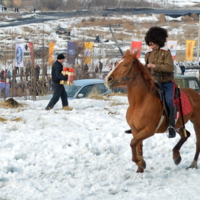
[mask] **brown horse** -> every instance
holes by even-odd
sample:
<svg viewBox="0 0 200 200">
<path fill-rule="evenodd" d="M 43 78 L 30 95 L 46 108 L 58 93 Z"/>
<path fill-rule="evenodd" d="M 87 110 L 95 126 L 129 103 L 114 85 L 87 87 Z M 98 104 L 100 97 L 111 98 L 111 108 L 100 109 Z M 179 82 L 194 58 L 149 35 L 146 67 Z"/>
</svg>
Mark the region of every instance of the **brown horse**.
<svg viewBox="0 0 200 200">
<path fill-rule="evenodd" d="M 132 54 L 128 49 L 126 53 L 118 63 L 115 69 L 110 72 L 105 79 L 105 83 L 109 88 L 113 88 L 117 86 L 123 85 L 127 85 L 127 92 L 129 104 L 126 115 L 126 119 L 131 129 L 133 137 L 130 144 L 132 151 L 132 161 L 136 163 L 138 167 L 137 172 L 143 172 L 146 167 L 146 164 L 143 158 L 143 140 L 152 136 L 156 133 L 162 133 L 166 131 L 168 126 L 168 117 L 164 117 L 162 121 L 163 111 L 163 104 L 159 98 L 156 91 L 156 87 L 151 75 L 147 67 L 140 63 L 140 62 L 137 58 L 137 52 Z M 197 162 L 200 150 L 200 120 L 199 116 L 200 110 L 200 95 L 195 91 L 189 88 L 184 88 L 180 90 L 188 97 L 191 106 L 191 110 L 188 114 L 184 116 L 184 120 L 185 124 L 189 120 L 193 123 L 196 135 L 197 140 L 196 147 L 196 152 L 192 163 L 188 168 L 197 168 Z M 181 147 L 188 138 L 190 136 L 190 132 L 186 130 L 187 135 L 184 135 L 184 130 L 181 118 L 178 118 L 175 128 L 181 138 L 180 139 L 173 149 L 173 158 L 176 165 L 177 165 L 181 162 L 180 149 Z"/>
</svg>

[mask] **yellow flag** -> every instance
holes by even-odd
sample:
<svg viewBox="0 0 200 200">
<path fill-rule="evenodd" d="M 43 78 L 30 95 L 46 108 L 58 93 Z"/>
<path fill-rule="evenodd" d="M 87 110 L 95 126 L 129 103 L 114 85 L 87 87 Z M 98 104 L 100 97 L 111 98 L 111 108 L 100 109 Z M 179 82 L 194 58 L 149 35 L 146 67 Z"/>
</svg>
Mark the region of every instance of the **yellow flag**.
<svg viewBox="0 0 200 200">
<path fill-rule="evenodd" d="M 22 4 L 21 0 L 13 0 L 13 3 L 17 6 L 21 6 L 22 5 L 21 2 Z"/>
<path fill-rule="evenodd" d="M 51 66 L 53 61 L 53 57 L 54 47 L 54 43 L 49 43 L 49 66 Z"/>
<path fill-rule="evenodd" d="M 92 42 L 85 42 L 84 45 L 84 63 L 87 64 L 91 64 L 92 54 L 92 50 L 94 43 Z"/>
<path fill-rule="evenodd" d="M 195 41 L 193 40 L 186 40 L 186 60 L 188 61 L 192 61 L 193 59 L 193 52 Z"/>
</svg>

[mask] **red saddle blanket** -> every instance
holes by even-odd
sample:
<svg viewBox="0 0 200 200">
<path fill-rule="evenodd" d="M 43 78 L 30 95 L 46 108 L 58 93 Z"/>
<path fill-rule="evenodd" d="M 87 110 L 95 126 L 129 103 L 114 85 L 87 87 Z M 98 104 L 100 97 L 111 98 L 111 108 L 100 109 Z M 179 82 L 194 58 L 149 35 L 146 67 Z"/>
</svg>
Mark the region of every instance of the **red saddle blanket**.
<svg viewBox="0 0 200 200">
<path fill-rule="evenodd" d="M 182 107 L 183 115 L 186 115 L 191 112 L 192 108 L 188 98 L 185 93 L 181 92 L 179 93 L 181 93 L 181 97 Z M 178 118 L 182 116 L 182 114 L 180 108 L 180 99 L 178 98 L 176 99 L 174 99 L 174 103 L 176 107 L 177 105 L 178 109 L 178 110 L 176 118 Z"/>
</svg>

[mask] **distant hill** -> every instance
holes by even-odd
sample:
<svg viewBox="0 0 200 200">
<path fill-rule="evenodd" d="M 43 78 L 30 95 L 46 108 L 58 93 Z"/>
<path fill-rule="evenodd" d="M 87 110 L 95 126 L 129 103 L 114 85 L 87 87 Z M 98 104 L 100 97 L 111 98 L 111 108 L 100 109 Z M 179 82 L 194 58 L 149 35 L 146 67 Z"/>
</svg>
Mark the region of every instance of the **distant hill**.
<svg viewBox="0 0 200 200">
<path fill-rule="evenodd" d="M 195 6 L 200 8 L 200 0 L 146 0 L 103 0 L 99 1 L 89 0 L 62 0 L 64 1 L 59 0 L 55 1 L 56 0 L 0 0 L 0 4 L 3 4 L 4 6 L 13 8 L 15 7 L 22 8 L 31 9 L 34 7 L 40 10 L 52 11 L 55 10 L 85 10 L 89 9 L 94 10 L 99 10 L 111 8 L 113 9 L 118 8 L 168 8 L 183 7 L 187 8 L 189 6 L 193 7 Z"/>
</svg>

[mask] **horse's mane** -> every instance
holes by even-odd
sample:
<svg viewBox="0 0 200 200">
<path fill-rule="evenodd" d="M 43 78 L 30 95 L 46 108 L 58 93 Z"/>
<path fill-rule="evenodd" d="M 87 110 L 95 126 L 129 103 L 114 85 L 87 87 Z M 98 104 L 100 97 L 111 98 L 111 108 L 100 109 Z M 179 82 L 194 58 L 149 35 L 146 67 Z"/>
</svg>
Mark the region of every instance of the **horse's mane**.
<svg viewBox="0 0 200 200">
<path fill-rule="evenodd" d="M 135 67 L 137 71 L 138 69 L 138 72 L 140 72 L 142 76 L 145 81 L 149 91 L 154 93 L 156 91 L 156 87 L 151 74 L 147 67 L 140 62 L 135 55 L 134 55 L 130 53 L 126 53 L 122 58 L 127 59 L 131 62 L 135 62 Z"/>
<path fill-rule="evenodd" d="M 156 90 L 156 87 L 151 74 L 147 67 L 145 66 L 137 59 L 138 65 L 139 65 L 138 68 L 141 73 L 142 73 L 144 80 L 145 80 L 149 90 L 153 92 L 157 91 Z"/>
</svg>

